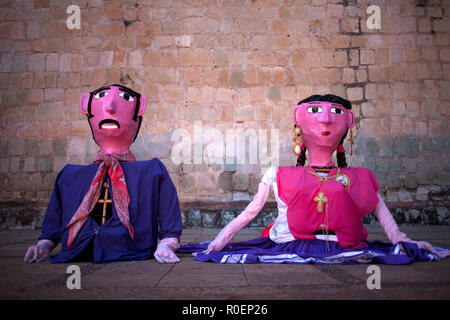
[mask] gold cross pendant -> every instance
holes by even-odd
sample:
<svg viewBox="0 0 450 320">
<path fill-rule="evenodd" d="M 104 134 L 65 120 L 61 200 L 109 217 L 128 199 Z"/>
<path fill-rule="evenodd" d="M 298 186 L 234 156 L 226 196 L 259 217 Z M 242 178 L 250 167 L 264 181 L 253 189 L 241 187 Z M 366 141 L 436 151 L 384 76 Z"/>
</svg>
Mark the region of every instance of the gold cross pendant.
<svg viewBox="0 0 450 320">
<path fill-rule="evenodd" d="M 112 204 L 112 200 L 108 198 L 108 186 L 106 182 L 105 183 L 104 181 L 103 186 L 105 189 L 104 198 L 97 201 L 97 203 L 103 203 L 102 223 L 103 224 L 105 223 L 106 219 L 106 212 L 107 206 L 108 204 Z"/>
<path fill-rule="evenodd" d="M 314 197 L 314 201 L 317 202 L 317 211 L 320 213 L 324 212 L 323 211 L 323 205 L 328 202 L 328 196 L 327 198 L 321 190 L 318 195 Z"/>
</svg>

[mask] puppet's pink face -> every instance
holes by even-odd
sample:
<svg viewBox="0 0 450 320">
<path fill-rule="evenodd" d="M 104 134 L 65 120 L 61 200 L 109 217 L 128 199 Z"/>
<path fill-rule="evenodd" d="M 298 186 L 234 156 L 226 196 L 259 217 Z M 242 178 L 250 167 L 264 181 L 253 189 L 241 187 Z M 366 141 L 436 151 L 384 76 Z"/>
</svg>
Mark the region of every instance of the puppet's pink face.
<svg viewBox="0 0 450 320">
<path fill-rule="evenodd" d="M 344 108 L 342 105 L 336 103 L 324 102 L 307 102 L 294 107 L 294 123 L 301 128 L 301 133 L 305 146 L 309 149 L 316 147 L 329 147 L 332 153 L 336 149 L 346 130 L 353 127 L 354 123 L 354 116 L 352 111 Z"/>
<path fill-rule="evenodd" d="M 95 140 L 102 151 L 106 153 L 117 152 L 123 152 L 129 149 L 136 135 L 139 125 L 139 119 L 135 118 L 136 107 L 139 97 L 135 96 L 133 92 L 117 86 L 108 86 L 96 91 L 92 96 L 88 93 L 84 93 L 81 99 L 80 106 L 82 113 L 89 116 L 89 120 Z M 137 116 L 141 116 L 145 109 L 146 103 L 144 95 L 141 95 Z M 88 110 L 89 102 L 89 97 L 91 97 L 90 106 L 90 110 Z"/>
</svg>

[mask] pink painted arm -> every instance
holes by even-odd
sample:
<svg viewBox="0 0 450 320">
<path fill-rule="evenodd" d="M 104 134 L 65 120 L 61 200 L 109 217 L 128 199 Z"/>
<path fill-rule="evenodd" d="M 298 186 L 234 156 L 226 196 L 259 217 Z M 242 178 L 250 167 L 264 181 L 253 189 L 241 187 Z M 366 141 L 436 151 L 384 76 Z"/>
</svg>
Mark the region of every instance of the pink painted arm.
<svg viewBox="0 0 450 320">
<path fill-rule="evenodd" d="M 412 241 L 404 233 L 400 232 L 398 226 L 393 218 L 391 213 L 384 202 L 380 194 L 377 194 L 379 200 L 376 207 L 375 212 L 378 219 L 388 238 L 394 245 L 401 241 L 406 241 L 404 242 Z"/>
<path fill-rule="evenodd" d="M 449 254 L 450 252 L 440 252 L 436 251 L 430 243 L 425 241 L 415 241 L 408 238 L 404 233 L 400 232 L 399 228 L 382 198 L 379 194 L 377 194 L 379 201 L 375 209 L 376 215 L 381 225 L 389 239 L 394 245 L 401 241 L 404 242 L 415 243 L 419 248 L 428 250 L 437 255 L 443 257 Z"/>
<path fill-rule="evenodd" d="M 216 237 L 209 245 L 207 250 L 205 250 L 205 253 L 208 253 L 212 251 L 219 251 L 223 249 L 232 239 L 238 231 L 239 231 L 243 228 L 254 218 L 255 218 L 260 211 L 263 207 L 267 199 L 270 190 L 270 186 L 264 182 L 260 182 L 258 189 L 258 191 L 253 200 L 240 215 L 227 224 Z"/>
</svg>

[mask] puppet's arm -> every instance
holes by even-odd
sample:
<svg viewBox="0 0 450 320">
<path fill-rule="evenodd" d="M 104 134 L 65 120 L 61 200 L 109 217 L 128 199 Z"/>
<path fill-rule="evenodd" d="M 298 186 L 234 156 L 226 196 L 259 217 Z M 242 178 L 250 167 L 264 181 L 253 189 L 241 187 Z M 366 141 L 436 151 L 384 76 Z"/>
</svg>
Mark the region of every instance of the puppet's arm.
<svg viewBox="0 0 450 320">
<path fill-rule="evenodd" d="M 159 205 L 159 221 L 160 225 L 159 236 L 161 240 L 158 244 L 154 256 L 159 263 L 176 263 L 180 261 L 175 252 L 179 245 L 179 238 L 182 232 L 182 222 L 180 210 L 177 193 L 174 185 L 169 175 L 167 170 L 162 162 L 158 161 L 162 173 L 161 177 L 159 194 L 160 192 Z"/>
<path fill-rule="evenodd" d="M 376 215 L 381 225 L 390 241 L 395 245 L 399 242 L 408 242 L 417 244 L 419 248 L 428 250 L 439 256 L 443 256 L 438 252 L 436 251 L 430 243 L 423 241 L 414 241 L 408 238 L 404 233 L 400 232 L 398 226 L 392 216 L 390 212 L 379 193 L 377 195 L 379 200 L 375 210 Z"/>
<path fill-rule="evenodd" d="M 43 240 L 39 240 L 37 244 L 32 246 L 28 249 L 24 258 L 24 262 L 29 262 L 27 263 L 36 262 L 41 262 L 46 260 L 50 258 L 50 252 L 58 245 L 53 242 L 53 241 L 45 239 L 41 239 Z"/>
<path fill-rule="evenodd" d="M 240 215 L 227 224 L 216 237 L 209 245 L 205 253 L 208 253 L 212 251 L 220 251 L 231 241 L 235 234 L 248 224 L 259 212 L 263 207 L 267 199 L 270 190 L 270 186 L 264 182 L 260 182 L 258 189 L 258 191 L 253 200 Z"/>
<path fill-rule="evenodd" d="M 377 217 L 382 227 L 386 234 L 389 239 L 394 245 L 401 241 L 407 242 L 412 241 L 404 233 L 400 232 L 398 226 L 392 216 L 390 212 L 379 193 L 377 193 L 378 198 L 378 202 L 375 211 Z"/>
<path fill-rule="evenodd" d="M 24 258 L 24 262 L 41 262 L 50 258 L 50 253 L 57 245 L 61 240 L 61 234 L 62 206 L 60 184 L 59 183 L 65 169 L 63 169 L 58 175 L 55 184 L 44 219 L 42 223 L 42 231 L 38 242 L 34 245 L 29 247 Z"/>
</svg>

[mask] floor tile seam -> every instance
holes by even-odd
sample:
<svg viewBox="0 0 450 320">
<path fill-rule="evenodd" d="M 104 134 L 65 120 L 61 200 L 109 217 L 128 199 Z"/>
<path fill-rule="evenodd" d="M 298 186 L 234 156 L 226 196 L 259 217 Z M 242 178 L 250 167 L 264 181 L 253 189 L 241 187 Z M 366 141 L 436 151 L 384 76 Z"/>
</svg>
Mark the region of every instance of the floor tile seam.
<svg viewBox="0 0 450 320">
<path fill-rule="evenodd" d="M 163 274 L 157 282 L 156 280 L 156 283 L 151 287 L 158 287 L 159 283 L 171 272 L 175 265 L 176 264 L 170 264 L 170 266 Z"/>
<path fill-rule="evenodd" d="M 355 287 L 359 287 L 366 282 L 362 281 L 359 283 L 344 282 L 334 283 L 306 284 L 284 285 L 268 285 L 264 284 L 258 285 L 254 284 L 246 285 L 225 285 L 212 287 L 196 286 L 185 287 L 169 286 L 157 286 L 152 285 L 146 286 L 117 286 L 111 285 L 107 288 L 112 291 L 125 289 L 132 290 L 142 290 L 140 289 L 157 290 L 177 289 L 188 290 L 199 290 L 208 291 L 233 290 L 237 288 L 250 289 L 260 289 L 265 288 L 265 290 L 276 289 L 281 291 L 285 290 L 308 289 L 341 289 Z M 425 282 L 382 282 L 381 287 L 384 288 L 388 287 L 392 289 L 397 288 L 445 288 L 450 290 L 450 281 L 429 281 Z M 56 282 L 59 278 L 44 283 L 28 287 L 33 290 L 38 289 L 45 289 L 49 287 L 54 287 L 57 283 L 59 288 L 61 283 Z M 88 290 L 104 290 L 105 286 L 91 286 Z M 9 288 L 11 286 L 4 286 Z"/>
<path fill-rule="evenodd" d="M 353 284 L 360 284 L 365 282 L 361 279 L 342 269 L 338 268 L 334 266 L 326 265 L 321 265 L 313 264 L 312 266 L 319 271 L 340 283 L 347 283 L 349 282 Z"/>
<path fill-rule="evenodd" d="M 244 274 L 245 279 L 247 283 L 247 286 L 250 286 L 250 283 L 248 275 L 244 264 L 241 264 L 242 269 Z"/>
<path fill-rule="evenodd" d="M 438 281 L 416 282 L 383 282 L 383 280 L 381 280 L 381 288 L 385 287 L 392 288 L 399 288 L 403 287 L 411 289 L 412 288 L 421 288 L 419 289 L 428 288 L 440 288 L 440 287 L 448 289 L 450 293 L 450 281 Z"/>
<path fill-rule="evenodd" d="M 170 289 L 180 289 L 194 291 L 205 291 L 212 292 L 229 290 L 234 292 L 239 289 L 242 290 L 256 290 L 260 291 L 264 289 L 263 291 L 270 290 L 274 288 L 280 291 L 292 290 L 301 289 L 301 290 L 308 289 L 325 289 L 323 288 L 332 289 L 339 289 L 348 288 L 354 286 L 359 286 L 359 284 L 344 283 L 322 284 L 323 284 L 285 285 L 270 285 L 272 286 L 264 285 L 241 285 L 219 286 L 211 287 L 193 286 L 187 287 L 165 286 L 152 287 L 151 289 L 169 290 Z M 118 289 L 124 287 L 111 287 L 112 289 L 116 288 Z M 103 287 L 96 287 L 100 290 Z M 149 287 L 141 287 L 144 288 L 151 288 Z"/>
<path fill-rule="evenodd" d="M 274 288 L 281 291 L 287 291 L 299 289 L 303 290 L 310 289 L 350 289 L 363 286 L 367 283 L 363 280 L 356 282 L 323 283 L 319 284 L 308 284 L 286 285 L 252 285 L 254 284 L 247 285 L 224 286 L 208 287 L 194 286 L 182 288 L 184 289 L 210 291 L 218 291 L 228 289 L 234 290 L 236 288 L 257 289 L 259 290 L 263 288 L 266 290 L 270 290 Z M 425 288 L 429 287 L 438 288 L 450 288 L 450 282 L 441 282 L 433 281 L 431 282 L 418 282 L 408 283 L 388 282 L 382 283 L 381 287 L 396 288 L 410 287 L 419 288 Z M 165 287 L 158 287 L 158 289 L 167 289 L 180 288 L 178 287 L 167 286 Z M 367 289 L 367 290 L 375 292 L 375 291 Z"/>
</svg>

